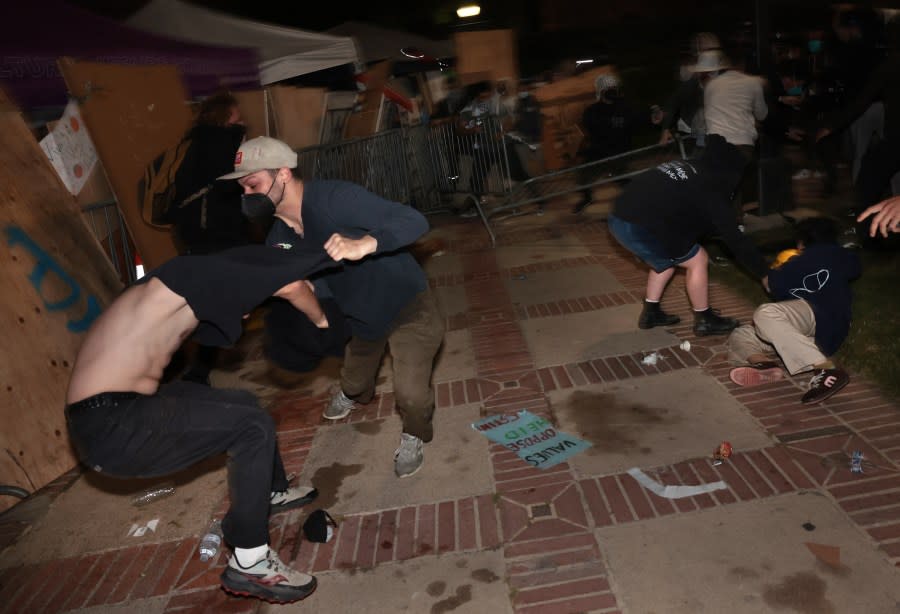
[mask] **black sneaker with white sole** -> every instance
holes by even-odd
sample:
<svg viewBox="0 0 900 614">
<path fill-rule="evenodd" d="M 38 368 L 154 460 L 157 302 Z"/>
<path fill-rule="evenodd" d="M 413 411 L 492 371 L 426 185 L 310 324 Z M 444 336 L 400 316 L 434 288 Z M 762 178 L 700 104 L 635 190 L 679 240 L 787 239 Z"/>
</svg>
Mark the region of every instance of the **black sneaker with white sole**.
<svg viewBox="0 0 900 614">
<path fill-rule="evenodd" d="M 235 595 L 255 597 L 271 603 L 280 604 L 295 602 L 308 597 L 317 588 L 317 581 L 315 577 L 292 569 L 286 566 L 272 549 L 268 549 L 266 557 L 249 567 L 242 567 L 232 554 L 225 570 L 220 577 L 222 587 L 227 592 Z"/>
<path fill-rule="evenodd" d="M 849 374 L 840 369 L 835 368 L 831 369 L 820 369 L 816 371 L 810 382 L 809 388 L 800 401 L 805 404 L 820 402 L 834 395 L 849 383 L 850 379 Z"/>
</svg>

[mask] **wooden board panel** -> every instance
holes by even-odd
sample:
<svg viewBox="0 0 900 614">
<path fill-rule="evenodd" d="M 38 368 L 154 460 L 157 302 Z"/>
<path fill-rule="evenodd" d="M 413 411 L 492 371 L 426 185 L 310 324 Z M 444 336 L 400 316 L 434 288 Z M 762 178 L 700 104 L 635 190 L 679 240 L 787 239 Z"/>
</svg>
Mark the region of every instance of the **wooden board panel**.
<svg viewBox="0 0 900 614">
<path fill-rule="evenodd" d="M 0 285 L 3 289 L 0 318 L 4 332 L 3 350 L 0 354 L 0 384 L 3 401 L 0 407 L 0 483 L 17 485 L 32 491 L 48 483 L 77 463 L 69 444 L 63 410 L 71 367 L 84 332 L 96 316 L 121 291 L 121 283 L 81 216 L 73 196 L 64 187 L 22 117 L 0 91 L 0 224 L 3 238 L 0 253 Z M 0 497 L 0 510 L 12 504 L 13 499 Z"/>
<path fill-rule="evenodd" d="M 279 139 L 296 149 L 319 145 L 326 99 L 327 90 L 323 88 L 303 88 L 277 85 L 269 88 L 274 124 Z"/>
<path fill-rule="evenodd" d="M 345 139 L 371 136 L 376 133 L 384 92 L 384 87 L 387 82 L 392 64 L 389 60 L 375 64 L 367 70 L 365 84 L 367 89 L 360 96 L 362 100 L 360 110 L 352 114 L 348 119 L 345 126 Z"/>
<path fill-rule="evenodd" d="M 175 66 L 129 66 L 77 61 L 63 57 L 60 68 L 71 94 L 81 101 L 80 108 L 135 246 L 146 267 L 154 268 L 178 254 L 171 232 L 148 225 L 142 219 L 137 198 L 137 186 L 145 168 L 157 155 L 178 143 L 190 126 L 191 116 L 186 93 Z"/>
<path fill-rule="evenodd" d="M 491 75 L 490 80 L 508 79 L 514 83 L 518 83 L 519 77 L 519 67 L 515 34 L 513 30 L 505 29 L 501 30 L 488 30 L 464 32 L 457 32 L 454 37 L 457 53 L 456 72 L 460 74 L 487 72 Z"/>
</svg>

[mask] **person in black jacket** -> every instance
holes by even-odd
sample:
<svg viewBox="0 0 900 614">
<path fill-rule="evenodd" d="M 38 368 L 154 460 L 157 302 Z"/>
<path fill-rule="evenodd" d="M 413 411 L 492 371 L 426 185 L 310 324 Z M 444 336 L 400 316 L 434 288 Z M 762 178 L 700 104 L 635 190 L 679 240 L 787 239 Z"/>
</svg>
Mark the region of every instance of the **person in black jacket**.
<svg viewBox="0 0 900 614">
<path fill-rule="evenodd" d="M 428 221 L 414 208 L 387 200 L 355 184 L 343 181 L 303 180 L 299 172 L 297 155 L 286 143 L 267 137 L 258 137 L 243 143 L 235 159 L 235 170 L 221 179 L 237 179 L 244 190 L 242 209 L 248 217 L 268 221 L 271 226 L 266 243 L 293 253 L 305 246 L 322 246 L 342 267 L 311 279 L 312 284 L 295 286 L 296 293 L 333 298 L 348 322 L 352 336 L 346 347 L 340 383 L 322 415 L 329 420 L 345 419 L 358 403 L 368 403 L 373 399 L 378 369 L 388 347 L 392 358 L 394 395 L 403 426 L 400 445 L 394 456 L 394 472 L 400 479 L 414 475 L 424 463 L 423 444 L 433 439 L 434 392 L 432 382 L 434 361 L 443 340 L 444 324 L 424 272 L 406 248 L 428 231 Z M 330 328 L 326 312 L 316 324 Z M 285 297 L 295 304 L 301 296 Z"/>
<path fill-rule="evenodd" d="M 704 155 L 696 160 L 668 162 L 636 177 L 618 198 L 608 219 L 609 229 L 618 242 L 650 266 L 644 305 L 638 324 L 643 329 L 678 324 L 680 317 L 662 312 L 659 301 L 677 266 L 686 269 L 687 292 L 694 311 L 694 333 L 700 336 L 730 333 L 738 324 L 736 319 L 718 316 L 708 305 L 708 254 L 696 241 L 705 235 L 718 234 L 741 264 L 765 283 L 766 265 L 753 243 L 740 232 L 729 198 L 741 176 L 745 162 L 743 154 L 719 135 L 709 135 Z"/>
<path fill-rule="evenodd" d="M 851 295 L 850 282 L 860 275 L 860 263 L 856 254 L 840 246 L 837 241 L 838 233 L 834 222 L 825 218 L 810 218 L 797 224 L 797 249 L 778 260 L 768 276 L 769 288 L 777 302 L 763 304 L 754 313 L 753 324 L 736 329 L 729 338 L 730 358 L 733 362 L 752 365 L 737 367 L 731 371 L 731 380 L 742 386 L 756 385 L 781 378 L 783 373 L 773 360 L 777 353 L 790 375 L 811 371 L 815 372 L 808 391 L 802 396 L 802 403 L 819 402 L 835 394 L 849 382 L 849 375 L 826 357 L 835 353 L 847 336 L 851 321 Z"/>
</svg>

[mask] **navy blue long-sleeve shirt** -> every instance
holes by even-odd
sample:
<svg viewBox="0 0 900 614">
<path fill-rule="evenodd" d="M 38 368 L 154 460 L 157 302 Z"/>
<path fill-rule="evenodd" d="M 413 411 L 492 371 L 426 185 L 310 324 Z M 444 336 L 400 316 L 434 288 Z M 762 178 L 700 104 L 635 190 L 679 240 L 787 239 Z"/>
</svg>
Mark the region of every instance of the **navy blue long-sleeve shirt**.
<svg viewBox="0 0 900 614">
<path fill-rule="evenodd" d="M 342 261 L 342 266 L 314 278 L 318 295 L 322 289 L 332 296 L 348 320 L 353 334 L 363 339 L 375 340 L 386 336 L 399 312 L 419 293 L 427 288 L 426 276 L 414 258 L 403 248 L 412 243 L 427 232 L 428 224 L 423 215 L 411 207 L 387 200 L 353 183 L 341 181 L 304 181 L 301 217 L 304 233 L 302 237 L 281 220 L 277 218 L 267 237 L 267 244 L 291 250 L 298 244 L 323 246 L 335 232 L 354 240 L 370 234 L 377 242 L 376 252 L 358 261 Z"/>
<path fill-rule="evenodd" d="M 807 301 L 813 310 L 816 319 L 815 342 L 822 352 L 827 355 L 834 354 L 846 338 L 850 327 L 852 294 L 849 282 L 860 275 L 861 267 L 859 259 L 855 253 L 834 244 L 820 244 L 806 247 L 799 255 L 792 258 L 780 267 L 769 272 L 768 279 L 771 294 L 777 300 L 801 299 Z"/>
</svg>

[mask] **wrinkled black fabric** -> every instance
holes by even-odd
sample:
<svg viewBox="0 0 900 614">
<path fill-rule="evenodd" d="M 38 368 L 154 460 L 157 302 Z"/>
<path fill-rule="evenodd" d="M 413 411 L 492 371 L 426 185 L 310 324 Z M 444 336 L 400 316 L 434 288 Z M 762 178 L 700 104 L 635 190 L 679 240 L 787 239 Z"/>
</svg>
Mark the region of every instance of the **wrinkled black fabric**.
<svg viewBox="0 0 900 614">
<path fill-rule="evenodd" d="M 313 273 L 336 265 L 321 246 L 299 245 L 291 252 L 263 245 L 248 245 L 222 251 L 214 254 L 178 256 L 151 271 L 137 283 L 143 283 L 152 278 L 157 278 L 171 290 L 186 300 L 200 323 L 193 335 L 195 340 L 202 345 L 225 347 L 233 345 L 242 334 L 242 317 L 288 283 L 306 278 Z"/>
</svg>

